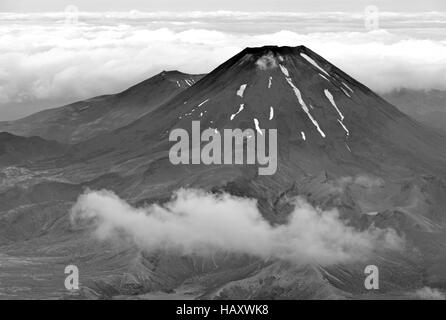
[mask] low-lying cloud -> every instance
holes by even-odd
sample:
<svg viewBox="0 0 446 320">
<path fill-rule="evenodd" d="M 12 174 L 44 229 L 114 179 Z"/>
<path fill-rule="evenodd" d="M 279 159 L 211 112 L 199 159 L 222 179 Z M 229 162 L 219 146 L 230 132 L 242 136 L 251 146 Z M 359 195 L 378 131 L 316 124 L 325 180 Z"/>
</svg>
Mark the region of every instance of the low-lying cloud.
<svg viewBox="0 0 446 320">
<path fill-rule="evenodd" d="M 416 290 L 414 294 L 412 295 L 416 298 L 426 300 L 446 300 L 446 297 L 444 293 L 443 293 L 439 290 L 435 288 L 425 287 L 422 288 L 417 290 Z"/>
<path fill-rule="evenodd" d="M 94 233 L 100 240 L 109 240 L 124 239 L 147 251 L 152 251 L 161 249 L 178 251 L 182 254 L 208 255 L 221 251 L 250 255 L 261 258 L 275 258 L 297 263 L 316 263 L 324 265 L 365 260 L 374 250 L 389 249 L 401 249 L 404 241 L 391 229 L 380 229 L 372 227 L 363 231 L 358 231 L 344 223 L 336 209 L 325 211 L 313 207 L 299 196 L 292 201 L 295 207 L 286 224 L 274 226 L 264 219 L 257 208 L 255 200 L 237 197 L 226 194 L 211 194 L 203 191 L 181 189 L 175 193 L 171 201 L 163 205 L 154 204 L 144 208 L 134 208 L 110 191 L 89 191 L 80 196 L 71 213 L 73 224 L 86 223 L 94 226 Z"/>
<path fill-rule="evenodd" d="M 78 25 L 64 25 L 64 14 L 0 14 L 0 119 L 4 120 L 2 109 L 15 105 L 17 116 L 23 115 L 17 104 L 38 105 L 42 101 L 66 103 L 102 94 L 118 92 L 163 70 L 176 69 L 191 73 L 207 73 L 247 46 L 280 45 L 306 45 L 373 89 L 382 92 L 403 87 L 415 89 L 446 89 L 446 45 L 441 24 L 437 23 L 445 16 L 441 13 L 400 14 L 381 13 L 382 29 L 371 31 L 365 29 L 362 14 L 322 13 L 260 13 L 232 12 L 152 13 L 130 12 L 126 13 L 81 13 Z"/>
<path fill-rule="evenodd" d="M 381 178 L 363 174 L 361 174 L 354 176 L 344 176 L 339 178 L 335 180 L 329 180 L 327 183 L 331 191 L 339 194 L 345 192 L 346 188 L 351 185 L 356 185 L 367 189 L 383 187 L 385 185 L 385 181 Z"/>
</svg>

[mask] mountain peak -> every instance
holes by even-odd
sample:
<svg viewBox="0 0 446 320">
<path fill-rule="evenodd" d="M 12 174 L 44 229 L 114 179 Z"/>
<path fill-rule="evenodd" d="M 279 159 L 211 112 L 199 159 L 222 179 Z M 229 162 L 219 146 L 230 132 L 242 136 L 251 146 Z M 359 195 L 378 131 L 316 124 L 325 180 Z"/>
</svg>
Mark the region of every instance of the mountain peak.
<svg viewBox="0 0 446 320">
<path fill-rule="evenodd" d="M 255 134 L 270 129 L 277 129 L 277 152 L 280 159 L 279 168 L 317 173 L 323 170 L 339 172 L 345 164 L 345 170 L 355 170 L 361 167 L 373 168 L 381 165 L 386 158 L 396 161 L 404 161 L 399 155 L 407 154 L 415 147 L 427 145 L 430 138 L 420 137 L 412 134 L 419 129 L 415 123 L 369 89 L 305 46 L 289 47 L 266 46 L 257 48 L 247 48 L 222 64 L 199 81 L 190 85 L 172 99 L 129 125 L 113 132 L 113 139 L 98 138 L 82 147 L 97 153 L 97 147 L 119 150 L 120 154 L 126 154 L 122 149 L 140 150 L 151 143 L 156 146 L 155 153 L 164 155 L 170 149 L 169 132 L 175 129 L 183 129 L 192 133 L 192 123 L 200 122 L 200 130 L 210 129 L 221 134 L 225 129 L 252 129 Z M 404 162 L 403 167 L 416 162 Z"/>
<path fill-rule="evenodd" d="M 233 78 L 237 74 L 249 71 L 264 71 L 269 72 L 274 69 L 281 70 L 285 70 L 284 67 L 291 72 L 296 74 L 303 73 L 310 71 L 314 74 L 319 74 L 324 80 L 331 81 L 325 78 L 345 78 L 344 82 L 354 81 L 354 80 L 323 58 L 308 48 L 302 45 L 294 47 L 286 46 L 275 46 L 270 45 L 259 47 L 247 47 L 236 55 L 210 73 L 210 78 L 222 77 L 225 78 L 224 74 Z M 228 81 L 231 81 L 228 76 Z"/>
<path fill-rule="evenodd" d="M 242 52 L 243 54 L 243 52 L 251 54 L 264 54 L 270 52 L 277 54 L 285 55 L 290 54 L 296 54 L 309 49 L 302 45 L 301 45 L 293 47 L 289 46 L 288 46 L 287 46 L 265 45 L 267 46 L 255 47 L 249 47 L 245 48 Z"/>
<path fill-rule="evenodd" d="M 179 88 L 186 89 L 193 85 L 197 81 L 203 77 L 203 75 L 195 74 L 189 74 L 176 70 L 164 70 L 152 78 L 156 80 L 166 80 L 172 83 L 177 87 Z"/>
<path fill-rule="evenodd" d="M 335 149 L 337 153 L 351 154 L 356 141 L 368 139 L 382 135 L 383 126 L 391 121 L 395 121 L 403 115 L 394 107 L 384 101 L 366 87 L 305 46 L 290 47 L 264 46 L 245 49 L 218 67 L 209 74 L 174 99 L 172 103 L 159 110 L 159 124 L 165 123 L 167 127 L 153 129 L 167 133 L 170 128 L 190 128 L 191 121 L 200 121 L 202 128 L 213 128 L 219 131 L 225 128 L 255 129 L 278 129 L 282 150 L 287 149 L 290 142 L 309 147 L 325 146 Z"/>
<path fill-rule="evenodd" d="M 178 70 L 164 70 L 157 75 L 159 76 L 168 77 L 175 76 L 189 76 L 191 75 L 182 72 Z"/>
<path fill-rule="evenodd" d="M 282 62 L 288 59 L 298 59 L 302 55 L 311 57 L 316 59 L 320 58 L 318 55 L 308 48 L 302 45 L 293 47 L 289 46 L 284 46 L 266 45 L 268 46 L 256 47 L 248 47 L 243 50 L 232 59 L 248 60 L 256 62 L 259 58 L 260 59 L 267 57 L 277 60 L 278 62 Z"/>
</svg>

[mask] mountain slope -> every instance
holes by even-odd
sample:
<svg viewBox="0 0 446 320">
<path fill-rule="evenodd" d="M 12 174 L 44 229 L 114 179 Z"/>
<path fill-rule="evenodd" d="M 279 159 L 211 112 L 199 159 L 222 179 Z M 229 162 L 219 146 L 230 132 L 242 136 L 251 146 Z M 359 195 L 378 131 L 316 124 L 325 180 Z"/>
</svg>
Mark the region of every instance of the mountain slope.
<svg viewBox="0 0 446 320">
<path fill-rule="evenodd" d="M 423 90 L 400 89 L 384 94 L 383 97 L 402 111 L 419 121 L 423 123 L 446 132 L 446 91 L 438 90 L 431 90 L 427 91 Z"/>
<path fill-rule="evenodd" d="M 444 137 L 417 123 L 367 88 L 306 47 L 268 47 L 246 48 L 186 90 L 128 125 L 73 145 L 66 154 L 55 161 L 39 161 L 37 168 L 46 173 L 28 178 L 32 173 L 14 170 L 14 186 L 0 193 L 5 204 L 0 210 L 0 227 L 4 225 L 1 252 L 19 257 L 35 256 L 32 275 L 39 274 L 45 279 L 45 296 L 64 295 L 56 290 L 63 281 L 53 275 L 61 265 L 76 264 L 82 271 L 82 297 L 93 298 L 127 297 L 150 298 L 164 297 L 270 299 L 315 299 L 408 297 L 415 289 L 430 286 L 444 288 L 446 259 L 444 244 L 446 226 L 445 211 L 446 144 Z M 147 251 L 131 242 L 118 243 L 99 241 L 91 236 L 91 225 L 73 225 L 68 213 L 83 188 L 111 190 L 135 208 L 155 203 L 163 206 L 177 188 L 200 188 L 212 193 L 224 192 L 244 198 L 255 199 L 263 218 L 274 227 L 289 222 L 295 196 L 305 198 L 311 205 L 322 210 L 339 210 L 340 220 L 361 231 L 371 227 L 392 228 L 406 240 L 404 251 L 375 251 L 364 261 L 323 266 L 316 264 L 298 265 L 277 258 L 265 259 L 245 254 L 216 251 L 206 257 L 163 250 Z M 181 127 L 190 132 L 192 120 L 200 121 L 202 130 L 209 127 L 221 131 L 226 128 L 278 129 L 278 170 L 272 176 L 259 176 L 256 165 L 172 165 L 169 160 L 169 131 Z M 379 264 L 380 291 L 369 291 L 364 288 L 364 265 Z M 0 265 L 0 271 L 9 276 L 1 282 L 13 285 L 23 276 L 25 267 L 13 268 Z M 43 282 L 30 281 L 36 285 L 22 291 L 28 296 L 34 296 Z"/>
<path fill-rule="evenodd" d="M 191 120 L 200 121 L 202 130 L 209 127 L 219 130 L 226 128 L 256 129 L 256 120 L 261 129 L 277 128 L 278 132 L 279 176 L 281 170 L 312 174 L 325 170 L 341 173 L 355 173 L 362 170 L 400 175 L 411 175 L 412 169 L 421 172 L 440 172 L 446 174 L 444 163 L 446 148 L 444 137 L 424 127 L 411 119 L 367 88 L 307 48 L 274 47 L 248 48 L 223 64 L 194 85 L 148 115 L 141 118 L 127 126 L 75 146 L 72 151 L 74 159 L 96 159 L 103 164 L 102 156 L 106 156 L 105 164 L 115 161 L 122 163 L 138 155 L 138 160 L 158 159 L 166 170 L 182 171 L 181 166 L 173 167 L 166 158 L 171 144 L 168 140 L 168 133 L 175 128 L 191 129 Z M 227 170 L 227 166 L 217 166 L 211 170 Z M 136 170 L 144 170 L 142 165 Z M 196 171 L 200 166 L 193 166 Z M 210 169 L 206 165 L 203 170 Z"/>
<path fill-rule="evenodd" d="M 30 162 L 45 159 L 62 155 L 65 149 L 64 146 L 54 141 L 47 141 L 39 137 L 23 137 L 17 136 L 4 132 L 0 132 L 0 167 L 12 164 L 26 164 Z"/>
<path fill-rule="evenodd" d="M 0 122 L 0 130 L 23 136 L 40 136 L 46 139 L 67 143 L 71 143 L 87 139 L 99 134 L 111 131 L 135 120 L 162 104 L 200 79 L 202 75 L 191 75 L 182 73 L 178 71 L 164 71 L 159 74 L 132 87 L 120 93 L 111 95 L 101 96 L 78 102 L 61 107 L 42 111 L 19 120 L 7 122 Z"/>
</svg>

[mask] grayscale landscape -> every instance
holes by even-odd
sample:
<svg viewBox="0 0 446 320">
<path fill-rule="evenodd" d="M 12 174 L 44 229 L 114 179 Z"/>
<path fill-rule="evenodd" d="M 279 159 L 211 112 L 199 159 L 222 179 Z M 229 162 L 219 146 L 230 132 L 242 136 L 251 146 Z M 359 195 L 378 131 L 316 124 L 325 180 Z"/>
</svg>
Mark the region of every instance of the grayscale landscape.
<svg viewBox="0 0 446 320">
<path fill-rule="evenodd" d="M 329 8 L 316 19 L 317 7 L 304 14 L 295 9 L 282 14 L 265 11 L 251 15 L 233 11 L 224 12 L 166 13 L 160 17 L 150 15 L 151 8 L 133 12 L 130 18 L 117 10 L 106 15 L 80 10 L 79 23 L 57 32 L 64 22 L 62 14 L 12 13 L 20 8 L 6 6 L 0 14 L 0 30 L 11 30 L 9 38 L 0 34 L 5 44 L 14 37 L 26 39 L 19 29 L 31 26 L 31 36 L 43 41 L 36 65 L 22 57 L 19 46 L 5 55 L 0 52 L 0 147 L 0 299 L 210 299 L 214 300 L 341 299 L 446 299 L 446 88 L 445 84 L 446 52 L 442 30 L 446 15 L 442 6 L 426 9 L 424 26 L 416 13 L 383 8 L 382 29 L 363 30 L 363 10 L 351 14 L 347 7 Z M 193 135 L 192 121 L 199 121 L 202 130 L 249 129 L 258 136 L 277 129 L 277 170 L 271 175 L 259 175 L 259 164 L 172 164 L 170 152 L 173 143 L 169 136 L 174 129 Z M 79 289 L 67 290 L 65 267 L 72 265 L 79 269 Z M 379 268 L 379 288 L 371 289 L 364 285 L 367 265 Z M 401 49 L 409 47 L 414 51 L 438 50 L 415 57 Z M 412 23 L 413 35 L 407 40 L 405 26 Z M 145 48 L 139 47 L 147 35 L 150 41 Z M 28 62 L 14 65 L 16 58 Z"/>
</svg>

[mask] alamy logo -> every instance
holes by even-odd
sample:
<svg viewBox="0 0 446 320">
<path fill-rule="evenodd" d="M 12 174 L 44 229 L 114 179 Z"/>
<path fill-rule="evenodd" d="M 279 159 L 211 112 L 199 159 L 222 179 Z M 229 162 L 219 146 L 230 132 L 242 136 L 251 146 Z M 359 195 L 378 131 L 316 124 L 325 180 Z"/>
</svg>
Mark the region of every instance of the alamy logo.
<svg viewBox="0 0 446 320">
<path fill-rule="evenodd" d="M 66 289 L 70 291 L 79 289 L 79 270 L 77 266 L 73 265 L 69 265 L 65 268 L 64 272 L 67 276 L 65 279 L 64 284 Z"/>
<path fill-rule="evenodd" d="M 169 140 L 178 142 L 170 148 L 169 157 L 171 163 L 175 165 L 182 164 L 204 164 L 208 165 L 213 164 L 259 164 L 258 171 L 259 175 L 273 175 L 277 169 L 277 129 L 258 129 L 255 131 L 252 129 L 223 129 L 223 135 L 216 129 L 208 128 L 201 132 L 200 127 L 200 121 L 192 121 L 192 138 L 189 137 L 189 132 L 184 129 L 178 128 L 171 131 L 169 136 Z M 268 145 L 265 143 L 268 138 Z"/>
<path fill-rule="evenodd" d="M 65 9 L 65 26 L 71 26 L 69 27 L 77 26 L 79 21 L 79 8 L 73 5 L 68 5 Z"/>
<path fill-rule="evenodd" d="M 364 282 L 364 285 L 367 290 L 378 290 L 379 288 L 379 270 L 377 266 L 373 265 L 367 265 L 364 271 L 364 274 L 367 275 Z"/>
<path fill-rule="evenodd" d="M 379 11 L 378 7 L 374 6 L 367 6 L 365 9 L 365 13 L 364 22 L 365 28 L 369 31 L 375 30 L 379 29 L 379 24 L 380 20 Z"/>
</svg>

